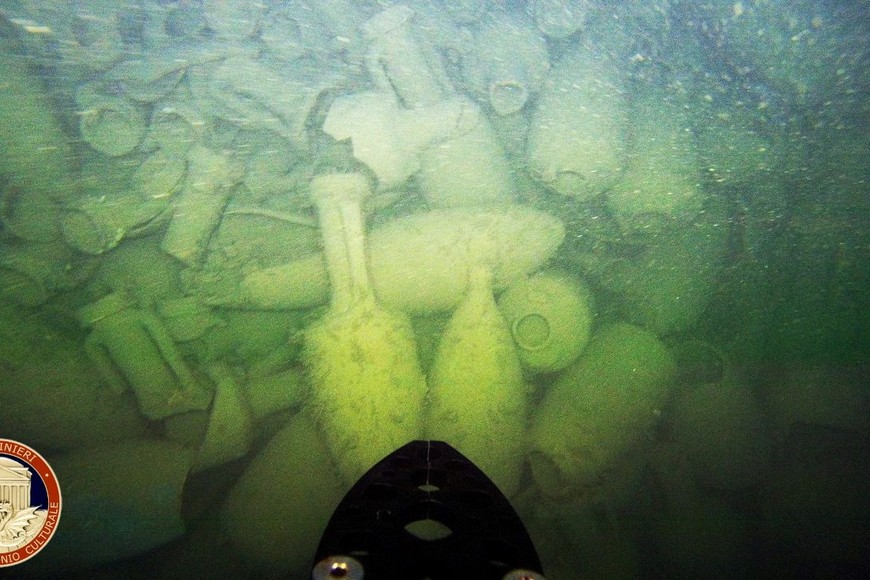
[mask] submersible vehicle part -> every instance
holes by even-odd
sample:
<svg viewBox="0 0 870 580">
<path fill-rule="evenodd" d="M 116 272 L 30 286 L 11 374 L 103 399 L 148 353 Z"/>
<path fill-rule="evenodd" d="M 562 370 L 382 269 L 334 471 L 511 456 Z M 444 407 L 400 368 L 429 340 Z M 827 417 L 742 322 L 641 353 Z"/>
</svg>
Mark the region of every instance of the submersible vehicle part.
<svg viewBox="0 0 870 580">
<path fill-rule="evenodd" d="M 315 555 L 311 578 L 315 580 L 344 579 L 388 580 L 457 580 L 466 579 L 487 580 L 544 580 L 539 558 L 524 526 L 507 499 L 484 473 L 462 454 L 445 442 L 417 440 L 404 445 L 380 461 L 360 478 L 338 505 L 326 527 Z"/>
</svg>

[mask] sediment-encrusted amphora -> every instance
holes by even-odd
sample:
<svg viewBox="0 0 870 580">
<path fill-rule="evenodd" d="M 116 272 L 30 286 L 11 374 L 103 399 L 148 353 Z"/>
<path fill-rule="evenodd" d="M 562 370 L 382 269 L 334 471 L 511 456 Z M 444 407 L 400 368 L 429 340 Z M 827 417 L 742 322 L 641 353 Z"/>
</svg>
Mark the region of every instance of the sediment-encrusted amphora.
<svg viewBox="0 0 870 580">
<path fill-rule="evenodd" d="M 312 388 L 311 402 L 328 448 L 347 483 L 353 483 L 374 464 L 397 448 L 420 436 L 422 406 L 426 391 L 426 383 L 417 359 L 417 351 L 410 323 L 403 315 L 383 309 L 377 302 L 368 278 L 361 202 L 370 192 L 366 178 L 360 174 L 321 175 L 312 180 L 311 193 L 319 212 L 332 293 L 329 309 L 321 319 L 309 327 L 305 336 L 304 361 L 311 376 Z"/>
<path fill-rule="evenodd" d="M 416 38 L 412 27 L 414 11 L 404 5 L 395 5 L 374 16 L 361 29 L 368 43 L 366 59 L 367 70 L 375 85 L 375 90 L 341 96 L 331 105 L 322 129 L 337 140 L 351 140 L 354 156 L 376 174 L 379 190 L 400 186 L 412 175 L 419 173 L 420 187 L 432 207 L 505 203 L 512 199 L 514 191 L 508 163 L 492 128 L 478 106 L 473 101 L 456 93 L 435 51 Z"/>
<path fill-rule="evenodd" d="M 129 387 L 134 391 L 141 412 L 150 419 L 159 420 L 182 412 L 207 409 L 211 399 L 211 394 L 197 382 L 168 332 L 155 314 L 146 308 L 138 308 L 125 293 L 118 291 L 80 309 L 79 318 L 82 326 L 92 329 L 85 343 L 85 350 L 109 386 L 120 391 Z"/>
</svg>

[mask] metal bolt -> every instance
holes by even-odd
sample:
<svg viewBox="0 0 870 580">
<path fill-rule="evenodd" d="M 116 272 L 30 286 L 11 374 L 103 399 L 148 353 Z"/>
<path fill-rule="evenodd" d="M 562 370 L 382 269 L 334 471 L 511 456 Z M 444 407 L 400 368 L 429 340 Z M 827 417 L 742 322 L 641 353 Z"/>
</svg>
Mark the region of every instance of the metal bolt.
<svg viewBox="0 0 870 580">
<path fill-rule="evenodd" d="M 502 580 L 546 580 L 546 578 L 540 573 L 524 569 L 517 569 L 511 571 L 504 575 Z"/>
<path fill-rule="evenodd" d="M 332 580 L 336 579 L 351 580 L 362 580 L 364 577 L 364 570 L 362 564 L 357 560 L 349 556 L 341 555 L 334 555 L 323 559 L 314 566 L 311 576 L 312 580 Z"/>
</svg>

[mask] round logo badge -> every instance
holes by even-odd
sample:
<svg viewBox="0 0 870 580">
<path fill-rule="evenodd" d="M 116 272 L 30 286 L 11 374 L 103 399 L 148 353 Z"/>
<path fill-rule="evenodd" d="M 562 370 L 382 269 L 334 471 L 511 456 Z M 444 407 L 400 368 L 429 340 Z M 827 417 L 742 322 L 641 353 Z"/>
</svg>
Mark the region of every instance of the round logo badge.
<svg viewBox="0 0 870 580">
<path fill-rule="evenodd" d="M 0 439 L 0 568 L 19 564 L 35 556 L 49 541 L 57 528 L 61 510 L 61 493 L 55 473 L 41 455 L 23 443 L 6 439 Z"/>
</svg>

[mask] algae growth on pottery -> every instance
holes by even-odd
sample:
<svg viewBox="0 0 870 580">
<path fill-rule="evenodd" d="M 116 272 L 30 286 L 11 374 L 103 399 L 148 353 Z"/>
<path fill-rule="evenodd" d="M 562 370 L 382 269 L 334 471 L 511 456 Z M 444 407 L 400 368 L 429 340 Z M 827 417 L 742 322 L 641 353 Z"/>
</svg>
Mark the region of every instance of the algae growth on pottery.
<svg viewBox="0 0 870 580">
<path fill-rule="evenodd" d="M 384 456 L 414 439 L 443 439 L 471 459 L 509 498 L 534 542 L 547 578 L 869 576 L 870 462 L 870 163 L 870 5 L 812 0 L 681 1 L 551 0 L 263 1 L 175 0 L 0 1 L 0 436 L 35 446 L 56 469 L 65 504 L 56 536 L 39 555 L 13 571 L 23 577 L 310 577 L 311 560 L 332 512 L 356 480 Z M 14 534 L 39 533 L 0 522 L 0 557 Z"/>
</svg>

